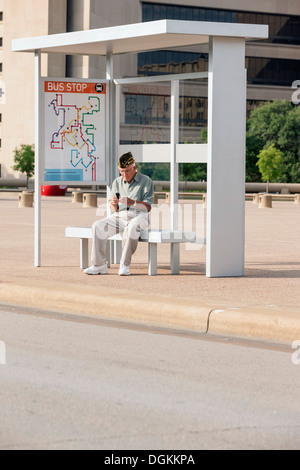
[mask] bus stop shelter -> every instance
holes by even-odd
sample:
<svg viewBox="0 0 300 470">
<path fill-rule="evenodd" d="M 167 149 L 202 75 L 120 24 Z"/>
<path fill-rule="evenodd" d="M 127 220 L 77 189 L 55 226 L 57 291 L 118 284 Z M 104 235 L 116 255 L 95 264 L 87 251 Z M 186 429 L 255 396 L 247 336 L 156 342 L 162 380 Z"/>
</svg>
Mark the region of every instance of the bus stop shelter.
<svg viewBox="0 0 300 470">
<path fill-rule="evenodd" d="M 171 170 L 171 229 L 177 229 L 176 208 L 178 200 L 178 162 L 208 162 L 207 192 L 206 275 L 210 277 L 240 276 L 244 275 L 245 229 L 245 166 L 246 98 L 247 72 L 245 68 L 245 40 L 267 39 L 269 26 L 231 23 L 200 22 L 173 20 L 161 20 L 152 22 L 125 25 L 84 31 L 13 40 L 11 49 L 16 52 L 33 53 L 35 57 L 35 104 L 36 114 L 35 143 L 36 161 L 35 186 L 35 266 L 41 266 L 41 195 L 40 188 L 44 181 L 41 169 L 42 147 L 42 127 L 41 104 L 42 98 L 41 53 L 60 53 L 69 55 L 106 56 L 106 79 L 109 86 L 108 102 L 109 114 L 106 145 L 108 166 L 105 181 L 109 185 L 116 175 L 117 160 L 119 151 L 119 124 L 116 110 L 118 106 L 118 86 L 127 83 L 141 83 L 167 80 L 171 82 L 171 134 L 170 145 L 164 148 Z M 199 45 L 205 43 L 209 43 L 209 73 L 181 74 L 153 77 L 118 78 L 114 76 L 113 61 L 115 55 Z M 208 145 L 190 144 L 182 160 L 178 139 L 179 119 L 179 81 L 194 78 L 208 78 Z M 148 154 L 150 145 L 144 145 L 138 150 L 140 162 Z M 150 148 L 154 152 L 153 143 Z"/>
</svg>

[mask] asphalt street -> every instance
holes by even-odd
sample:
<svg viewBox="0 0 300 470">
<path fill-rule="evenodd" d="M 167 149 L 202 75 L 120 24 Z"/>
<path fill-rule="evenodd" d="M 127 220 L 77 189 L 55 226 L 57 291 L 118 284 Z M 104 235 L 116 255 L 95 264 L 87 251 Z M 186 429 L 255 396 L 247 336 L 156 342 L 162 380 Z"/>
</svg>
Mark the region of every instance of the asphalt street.
<svg viewBox="0 0 300 470">
<path fill-rule="evenodd" d="M 265 343 L 245 342 L 230 338 L 207 337 L 196 333 L 191 334 L 103 321 L 93 318 L 2 307 L 0 309 L 0 340 L 5 346 L 5 364 L 0 364 L 0 450 L 104 449 L 121 450 L 174 449 L 187 450 L 212 449 L 300 449 L 300 411 L 299 404 L 300 368 L 298 351 L 287 346 Z"/>
</svg>

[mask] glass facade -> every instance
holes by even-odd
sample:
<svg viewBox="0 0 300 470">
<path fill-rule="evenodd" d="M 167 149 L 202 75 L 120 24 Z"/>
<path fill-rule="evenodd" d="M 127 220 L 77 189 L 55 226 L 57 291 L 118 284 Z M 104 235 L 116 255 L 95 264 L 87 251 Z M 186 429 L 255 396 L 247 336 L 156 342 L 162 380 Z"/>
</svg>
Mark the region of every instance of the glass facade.
<svg viewBox="0 0 300 470">
<path fill-rule="evenodd" d="M 267 41 L 279 44 L 287 44 L 300 45 L 300 16 L 294 16 L 267 14 L 195 7 L 189 7 L 149 3 L 145 2 L 142 7 L 143 21 L 150 21 L 162 19 L 176 19 L 198 21 L 206 21 L 268 24 L 270 29 L 270 37 Z M 148 76 L 169 73 L 181 73 L 200 72 L 208 70 L 208 54 L 173 51 L 153 51 L 139 54 L 138 66 L 139 74 Z M 296 77 L 300 77 L 300 61 L 296 60 L 263 58 L 259 57 L 246 57 L 246 64 L 248 71 L 248 83 L 275 86 L 290 86 Z"/>
<path fill-rule="evenodd" d="M 140 54 L 139 61 L 139 75 L 149 76 L 153 75 L 179 73 L 186 73 L 208 71 L 208 54 L 199 53 L 191 53 L 171 51 L 155 51 Z M 296 78 L 300 76 L 300 60 L 279 59 L 258 57 L 246 57 L 246 67 L 248 71 L 248 83 L 275 86 L 290 86 Z"/>
<path fill-rule="evenodd" d="M 204 21 L 261 24 L 268 24 L 270 37 L 267 42 L 281 44 L 300 45 L 300 16 L 295 16 L 261 13 L 235 11 L 219 9 L 161 4 L 142 2 L 142 18 L 144 22 L 165 19 L 175 19 L 195 21 Z M 151 130 L 159 128 L 160 130 L 154 138 L 139 136 L 137 132 L 124 141 L 134 141 L 135 143 L 145 141 L 168 142 L 169 138 L 168 132 L 160 129 L 169 127 L 170 121 L 170 98 L 169 93 L 158 95 L 154 93 L 137 94 L 133 89 L 124 93 L 125 109 L 125 125 L 149 127 Z M 166 50 L 144 52 L 138 55 L 138 75 L 145 76 L 168 74 L 203 72 L 208 71 L 208 54 L 184 51 Z M 246 57 L 248 84 L 271 86 L 281 86 L 290 87 L 292 82 L 300 76 L 300 61 L 288 59 L 260 57 Z M 181 142 L 199 142 L 200 130 L 207 125 L 207 116 L 208 100 L 199 89 L 184 86 L 180 98 L 180 110 Z M 249 116 L 252 110 L 265 101 L 247 100 L 247 116 Z"/>
<path fill-rule="evenodd" d="M 183 73 L 200 72 L 204 72 L 208 70 L 208 54 L 165 50 L 161 50 L 159 51 L 153 51 L 139 54 L 138 69 L 139 74 L 149 76 L 162 74 Z"/>
<path fill-rule="evenodd" d="M 163 19 L 177 19 L 195 21 L 229 22 L 234 23 L 263 24 L 268 24 L 270 33 L 269 42 L 288 44 L 300 45 L 300 16 L 293 16 L 274 14 L 227 10 L 223 9 L 218 9 L 195 7 L 184 6 L 166 5 L 143 2 L 142 9 L 143 21 L 151 21 Z"/>
<path fill-rule="evenodd" d="M 246 57 L 246 67 L 248 71 L 248 83 L 262 85 L 284 86 L 288 86 L 290 87 L 295 78 L 300 76 L 300 60 L 277 59 L 273 59 L 257 57 Z"/>
</svg>

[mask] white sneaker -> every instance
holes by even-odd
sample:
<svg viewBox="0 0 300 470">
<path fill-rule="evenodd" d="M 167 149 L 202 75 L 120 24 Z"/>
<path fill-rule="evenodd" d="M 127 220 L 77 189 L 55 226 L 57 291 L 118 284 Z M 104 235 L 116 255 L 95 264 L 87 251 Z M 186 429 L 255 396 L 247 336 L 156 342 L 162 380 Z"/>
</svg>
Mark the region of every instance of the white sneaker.
<svg viewBox="0 0 300 470">
<path fill-rule="evenodd" d="M 130 266 L 120 265 L 119 274 L 118 272 L 119 276 L 129 276 L 130 274 Z"/>
<path fill-rule="evenodd" d="M 108 274 L 108 271 L 107 264 L 106 264 L 102 266 L 92 266 L 84 270 L 84 273 L 90 275 L 101 275 Z"/>
</svg>

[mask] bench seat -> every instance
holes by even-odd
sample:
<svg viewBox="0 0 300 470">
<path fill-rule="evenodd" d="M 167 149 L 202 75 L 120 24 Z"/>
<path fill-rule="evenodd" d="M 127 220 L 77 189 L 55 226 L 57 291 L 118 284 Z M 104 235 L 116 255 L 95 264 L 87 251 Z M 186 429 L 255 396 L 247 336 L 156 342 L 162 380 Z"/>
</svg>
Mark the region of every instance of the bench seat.
<svg viewBox="0 0 300 470">
<path fill-rule="evenodd" d="M 186 231 L 178 230 L 174 231 L 166 230 L 150 229 L 145 231 L 141 231 L 139 241 L 148 243 L 148 275 L 157 275 L 157 244 L 170 243 L 170 265 L 172 274 L 180 274 L 180 243 L 192 243 L 199 242 L 196 238 L 196 233 L 191 231 Z M 92 238 L 92 227 L 67 227 L 65 230 L 65 236 L 71 238 L 80 238 L 80 267 L 85 270 L 89 265 L 89 251 L 88 240 Z M 108 265 L 113 264 L 119 264 L 122 250 L 122 234 L 117 234 L 108 239 L 110 243 L 107 244 L 107 255 Z"/>
</svg>

